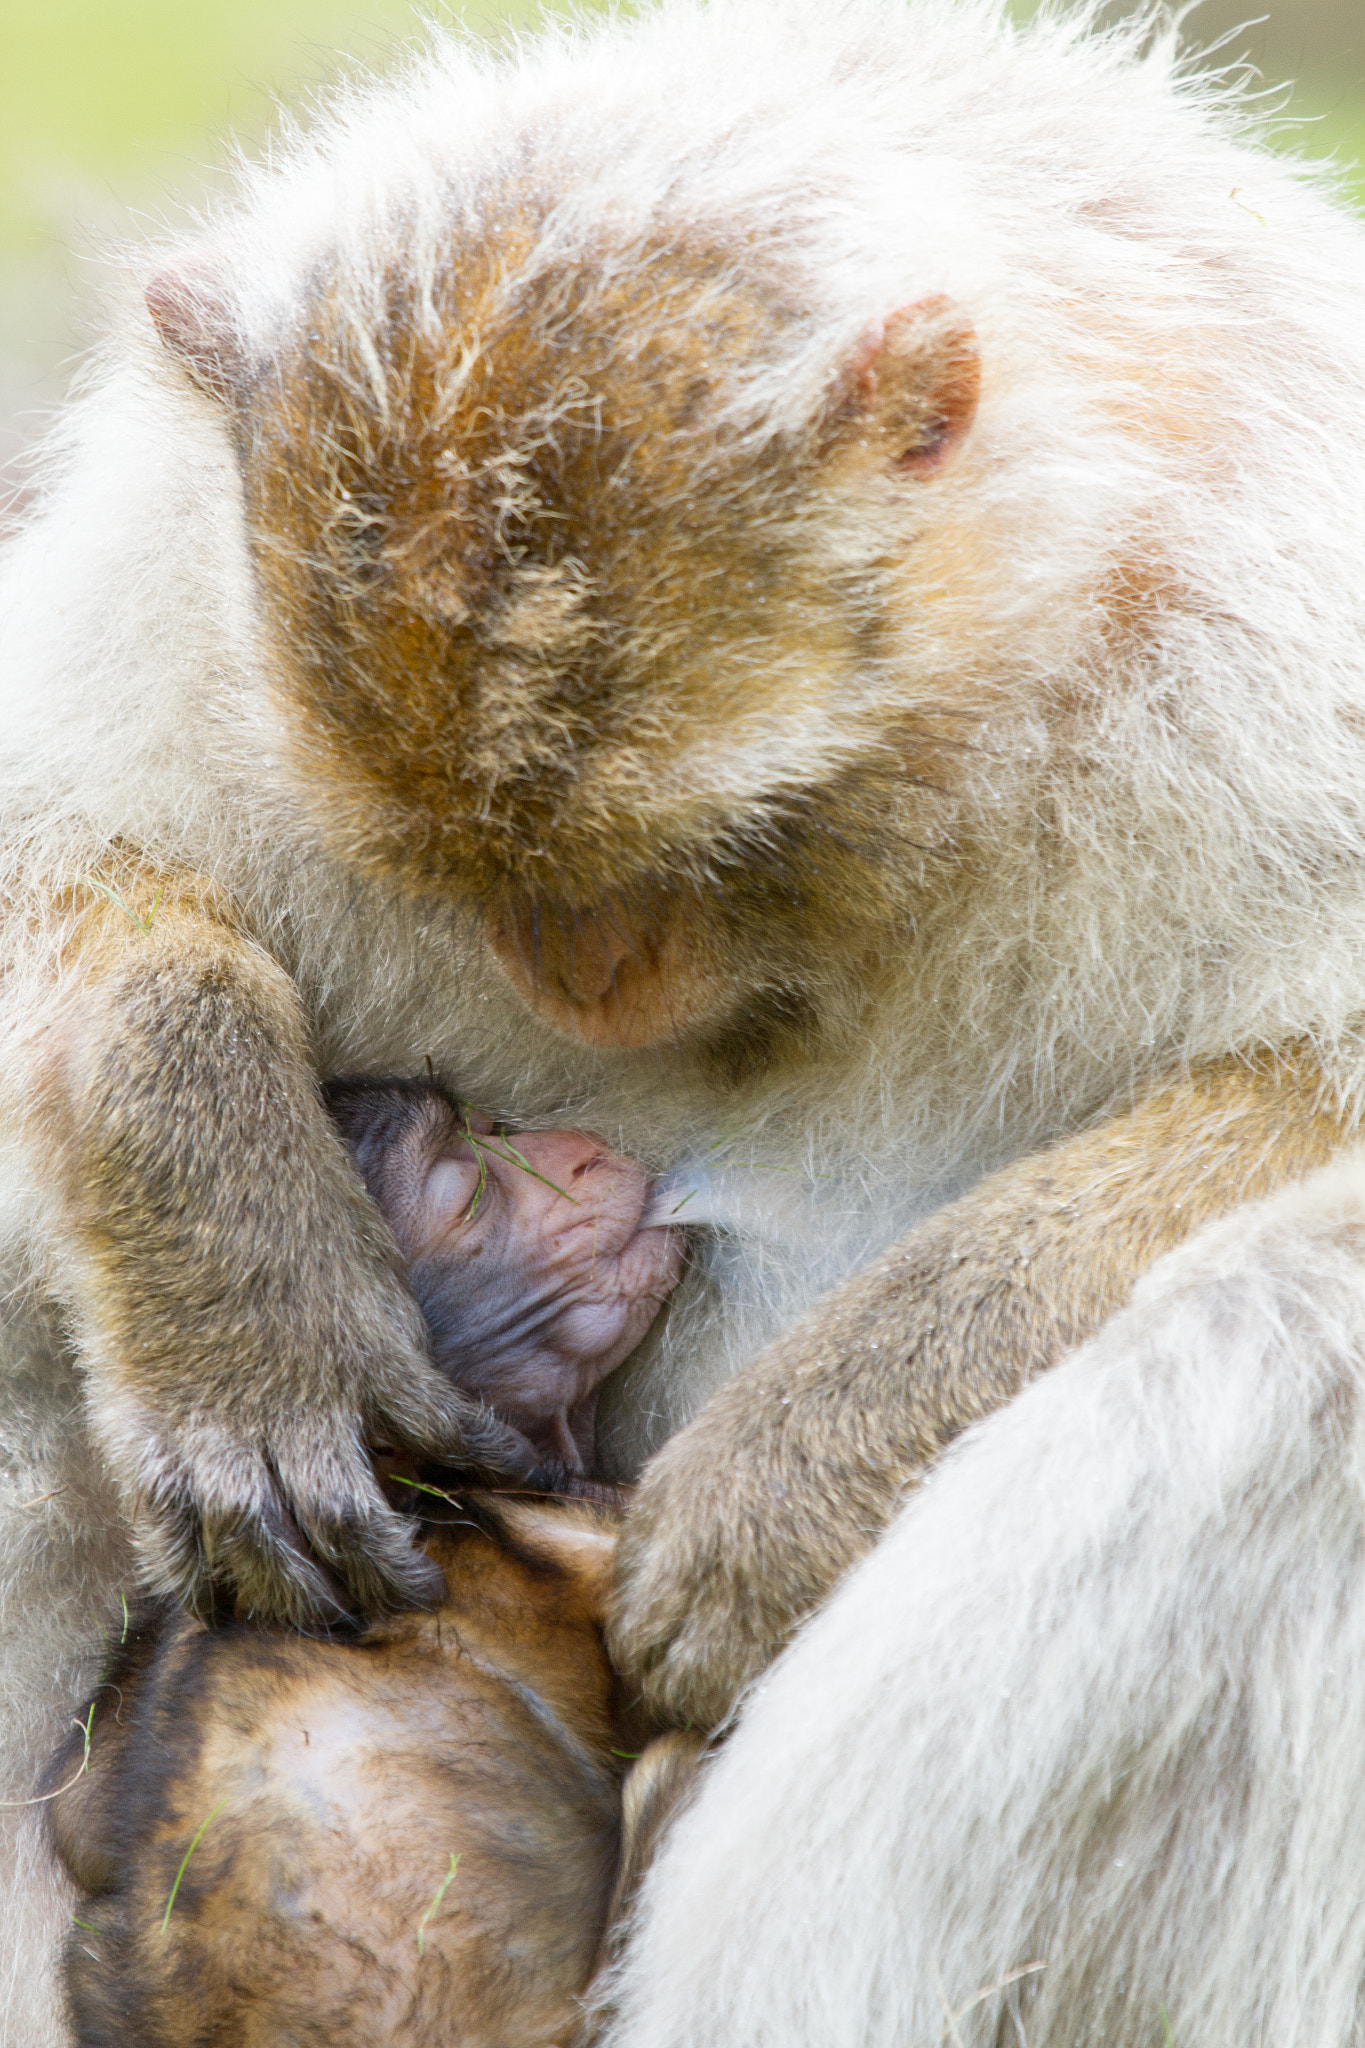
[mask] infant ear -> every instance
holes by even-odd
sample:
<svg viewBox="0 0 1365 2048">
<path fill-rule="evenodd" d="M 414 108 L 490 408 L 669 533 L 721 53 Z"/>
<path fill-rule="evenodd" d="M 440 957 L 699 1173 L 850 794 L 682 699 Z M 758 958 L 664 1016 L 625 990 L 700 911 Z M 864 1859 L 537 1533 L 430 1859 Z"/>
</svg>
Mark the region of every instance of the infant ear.
<svg viewBox="0 0 1365 2048">
<path fill-rule="evenodd" d="M 184 255 L 158 273 L 145 288 L 145 299 L 154 326 L 165 348 L 177 358 L 197 385 L 210 395 L 228 403 L 239 393 L 246 372 L 220 251 L 211 243 Z"/>
<path fill-rule="evenodd" d="M 965 437 L 975 417 L 980 389 L 980 357 L 974 326 L 948 297 L 934 294 L 870 323 L 834 383 L 828 417 L 833 447 L 857 452 L 896 474 L 927 474 L 942 467 Z"/>
</svg>

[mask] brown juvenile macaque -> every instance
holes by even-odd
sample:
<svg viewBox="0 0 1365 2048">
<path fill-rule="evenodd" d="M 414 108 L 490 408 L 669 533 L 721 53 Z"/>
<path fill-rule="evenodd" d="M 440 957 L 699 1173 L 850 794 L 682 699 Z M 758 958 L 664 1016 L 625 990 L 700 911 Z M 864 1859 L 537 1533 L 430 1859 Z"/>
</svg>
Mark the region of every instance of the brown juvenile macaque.
<svg viewBox="0 0 1365 2048">
<path fill-rule="evenodd" d="M 606 1504 L 534 1502 L 474 1493 L 424 1498 L 425 1554 L 443 1570 L 451 1592 L 436 1612 L 387 1620 L 347 1643 L 293 1637 L 240 1624 L 209 1631 L 162 1600 L 137 1611 L 116 1648 L 86 1729 L 76 1731 L 49 1773 L 58 1853 L 81 1892 L 66 1950 L 67 1999 L 79 2048 L 196 2048 L 208 2041 L 272 2048 L 567 2048 L 594 2031 L 582 2000 L 671 1808 L 688 1783 L 699 1745 L 675 1734 L 645 1747 L 613 1677 L 601 1638 L 618 1515 Z"/>
<path fill-rule="evenodd" d="M 407 1281 L 423 1313 L 436 1366 L 458 1387 L 483 1401 L 527 1440 L 551 1476 L 591 1468 L 598 1386 L 639 1343 L 678 1278 L 682 1234 L 642 1223 L 650 1188 L 642 1168 L 581 1131 L 558 1129 L 505 1134 L 489 1116 L 457 1101 L 433 1080 L 343 1080 L 325 1088 L 326 1103 L 402 1253 Z"/>
</svg>

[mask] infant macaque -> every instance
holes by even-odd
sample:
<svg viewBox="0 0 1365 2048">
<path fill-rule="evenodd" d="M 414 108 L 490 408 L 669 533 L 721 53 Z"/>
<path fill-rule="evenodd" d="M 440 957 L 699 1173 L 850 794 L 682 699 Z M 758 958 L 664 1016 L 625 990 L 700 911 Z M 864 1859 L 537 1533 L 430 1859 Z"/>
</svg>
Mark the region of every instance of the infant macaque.
<svg viewBox="0 0 1365 2048">
<path fill-rule="evenodd" d="M 649 1186 L 642 1168 L 578 1130 L 544 1129 L 505 1135 L 488 1117 L 457 1102 L 432 1080 L 345 1081 L 325 1090 L 329 1108 L 398 1244 L 440 1368 L 526 1436 L 551 1474 L 583 1472 L 591 1466 L 598 1385 L 639 1343 L 680 1274 L 681 1235 L 646 1221 Z"/>
<path fill-rule="evenodd" d="M 451 1590 L 439 1611 L 386 1618 L 357 1639 L 325 1641 L 235 1624 L 211 1630 L 165 1603 L 132 1618 L 86 1723 L 51 1768 L 53 1827 L 62 1861 L 81 1891 L 65 1956 L 69 2012 L 79 2048 L 562 2048 L 585 2048 L 597 2030 L 590 1988 L 668 1815 L 693 1778 L 699 1743 L 667 1735 L 644 1748 L 618 1694 L 601 1640 L 617 1518 L 608 1508 L 472 1494 L 422 1498 L 434 1521 L 425 1545 Z"/>
</svg>

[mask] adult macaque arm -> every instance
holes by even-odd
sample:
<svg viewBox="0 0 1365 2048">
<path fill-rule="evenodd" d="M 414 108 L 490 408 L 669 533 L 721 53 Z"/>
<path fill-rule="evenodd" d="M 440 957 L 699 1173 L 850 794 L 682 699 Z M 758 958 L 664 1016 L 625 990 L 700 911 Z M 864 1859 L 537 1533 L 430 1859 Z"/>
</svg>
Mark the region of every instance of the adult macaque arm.
<svg viewBox="0 0 1365 2048">
<path fill-rule="evenodd" d="M 1351 1125 L 1308 1058 L 1220 1063 L 1158 1091 L 1128 1113 L 1003 1171 L 939 1213 L 814 1307 L 731 1381 L 647 1466 L 621 1540 L 612 1654 L 663 1717 L 712 1728 L 888 1522 L 905 1488 L 964 1429 L 1010 1399 L 1032 1375 L 1056 1362 L 1121 1306 L 1141 1272 L 1201 1224 L 1320 1166 L 1349 1138 Z"/>
<path fill-rule="evenodd" d="M 62 970 L 41 998 L 34 1032 L 33 1136 L 56 1190 L 51 1236 L 57 1283 L 68 1302 L 86 1371 L 91 1426 L 120 1483 L 154 1581 L 205 1614 L 234 1608 L 293 1625 L 313 1625 L 438 1597 L 440 1578 L 375 1487 L 366 1438 L 522 1474 L 535 1462 L 523 1441 L 437 1375 L 428 1358 L 419 1313 L 400 1281 L 396 1251 L 321 1104 L 300 1003 L 289 977 L 247 935 L 220 894 L 199 881 L 126 863 L 67 884 Z"/>
</svg>

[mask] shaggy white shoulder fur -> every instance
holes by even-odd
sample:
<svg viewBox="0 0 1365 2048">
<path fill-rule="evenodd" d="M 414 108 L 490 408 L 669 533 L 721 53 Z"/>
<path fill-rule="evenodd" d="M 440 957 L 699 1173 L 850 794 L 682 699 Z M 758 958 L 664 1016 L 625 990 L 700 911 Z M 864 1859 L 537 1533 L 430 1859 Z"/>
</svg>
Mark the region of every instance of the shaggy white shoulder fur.
<svg viewBox="0 0 1365 2048">
<path fill-rule="evenodd" d="M 1104 1333 L 959 1442 L 879 1545 L 758 1686 L 650 1878 L 613 2040 L 628 2048 L 893 2048 L 1021 2043 L 1150 2048 L 1165 2038 L 1206 2048 L 1344 2048 L 1361 2040 L 1365 1925 L 1365 1160 L 1358 1157 L 1207 1230 L 1156 1265 Z"/>
</svg>

